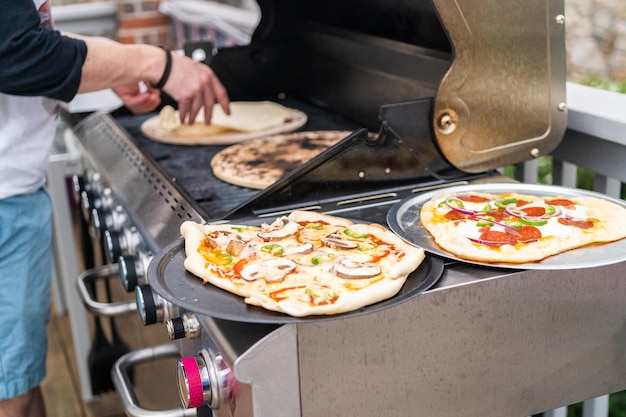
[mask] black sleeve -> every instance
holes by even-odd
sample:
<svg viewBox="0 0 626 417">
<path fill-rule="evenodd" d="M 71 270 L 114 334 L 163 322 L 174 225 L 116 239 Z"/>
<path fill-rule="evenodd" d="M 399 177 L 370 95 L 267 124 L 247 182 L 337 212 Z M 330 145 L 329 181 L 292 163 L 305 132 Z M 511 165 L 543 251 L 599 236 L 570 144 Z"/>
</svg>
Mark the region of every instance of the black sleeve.
<svg viewBox="0 0 626 417">
<path fill-rule="evenodd" d="M 43 96 L 69 102 L 76 95 L 80 83 L 82 67 L 87 54 L 87 45 L 82 41 L 63 36 L 57 31 L 40 28 L 39 15 L 32 0 L 4 0 L 0 17 L 0 91 L 7 94 L 31 96 Z"/>
</svg>

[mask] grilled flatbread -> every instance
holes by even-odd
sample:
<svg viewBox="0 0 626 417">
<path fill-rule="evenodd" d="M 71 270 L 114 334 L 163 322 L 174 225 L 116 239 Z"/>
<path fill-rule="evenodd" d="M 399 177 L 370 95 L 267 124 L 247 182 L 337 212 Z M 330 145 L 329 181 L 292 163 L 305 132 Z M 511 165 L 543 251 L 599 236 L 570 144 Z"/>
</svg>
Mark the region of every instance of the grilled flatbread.
<svg viewBox="0 0 626 417">
<path fill-rule="evenodd" d="M 472 192 L 460 194 L 444 194 L 434 197 L 422 206 L 420 216 L 422 224 L 441 248 L 462 259 L 488 263 L 527 263 L 540 261 L 554 255 L 588 245 L 616 241 L 626 237 L 626 208 L 604 199 L 592 197 L 565 198 L 561 197 L 547 197 L 510 193 L 496 195 L 485 193 Z"/>
<path fill-rule="evenodd" d="M 208 284 L 213 285 L 243 297 L 246 303 L 297 317 L 316 315 L 332 315 L 356 310 L 392 297 L 400 291 L 410 273 L 417 269 L 424 258 L 424 251 L 406 243 L 384 227 L 374 224 L 355 224 L 349 220 L 313 212 L 295 211 L 288 216 L 276 219 L 273 223 L 260 226 L 230 225 L 203 225 L 189 221 L 182 224 L 181 233 L 185 240 L 185 268 Z"/>
<path fill-rule="evenodd" d="M 346 131 L 320 131 L 318 132 L 301 132 L 256 139 L 233 145 L 217 153 L 211 160 L 211 165 L 214 175 L 225 182 L 245 187 L 257 189 L 263 189 L 274 183 L 285 174 L 297 168 L 351 133 Z"/>
</svg>

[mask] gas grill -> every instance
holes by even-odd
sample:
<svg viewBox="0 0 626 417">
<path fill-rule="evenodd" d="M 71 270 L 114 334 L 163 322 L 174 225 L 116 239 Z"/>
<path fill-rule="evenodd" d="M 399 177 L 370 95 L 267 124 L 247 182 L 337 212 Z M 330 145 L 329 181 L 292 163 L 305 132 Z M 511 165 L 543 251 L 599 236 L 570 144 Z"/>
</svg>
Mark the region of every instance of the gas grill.
<svg viewBox="0 0 626 417">
<path fill-rule="evenodd" d="M 262 191 L 226 184 L 212 175 L 209 161 L 223 146 L 189 146 L 158 143 L 141 135 L 141 124 L 152 115 L 114 118 L 101 112 L 82 117 L 66 115 L 85 155 L 85 164 L 112 193 L 114 204 L 122 206 L 129 220 L 121 231 L 103 217 L 110 262 L 118 262 L 125 288 L 136 291 L 137 307 L 144 324 L 164 323 L 174 343 L 132 353 L 119 360 L 112 374 L 129 415 L 150 415 L 137 404 L 128 372 L 136 363 L 162 356 L 180 355 L 178 374 L 182 404 L 200 414 L 241 417 L 348 416 L 525 416 L 624 387 L 623 369 L 626 340 L 623 335 L 623 262 L 573 270 L 562 265 L 525 270 L 470 264 L 430 254 L 407 293 L 392 299 L 386 304 L 339 316 L 296 319 L 221 299 L 228 296 L 170 269 L 181 256 L 179 226 L 185 219 L 201 222 L 260 222 L 295 209 L 313 210 L 386 225 L 390 210 L 415 195 L 467 184 L 507 184 L 495 169 L 547 154 L 560 142 L 566 123 L 563 1 L 403 1 L 260 0 L 262 19 L 249 45 L 221 50 L 207 60 L 227 88 L 232 100 L 271 100 L 307 113 L 308 121 L 302 130 L 346 130 L 352 134 Z M 192 415 L 182 409 L 163 411 L 164 415 Z M 112 208 L 100 205 L 101 213 Z"/>
</svg>

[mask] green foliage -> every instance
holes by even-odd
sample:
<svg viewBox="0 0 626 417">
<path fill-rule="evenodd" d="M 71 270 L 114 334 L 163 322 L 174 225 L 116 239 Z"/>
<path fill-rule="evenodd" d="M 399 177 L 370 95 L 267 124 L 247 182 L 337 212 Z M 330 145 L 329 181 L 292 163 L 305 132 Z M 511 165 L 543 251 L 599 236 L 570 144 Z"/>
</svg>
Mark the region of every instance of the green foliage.
<svg viewBox="0 0 626 417">
<path fill-rule="evenodd" d="M 580 81 L 580 85 L 581 84 L 601 89 L 615 92 L 619 93 L 626 94 L 626 82 L 624 81 L 611 80 L 603 76 L 599 75 L 588 75 Z"/>
<path fill-rule="evenodd" d="M 626 391 L 622 391 L 609 396 L 609 410 L 608 417 L 622 417 L 626 416 Z M 583 403 L 578 403 L 568 407 L 567 413 L 567 417 L 583 417 Z"/>
</svg>

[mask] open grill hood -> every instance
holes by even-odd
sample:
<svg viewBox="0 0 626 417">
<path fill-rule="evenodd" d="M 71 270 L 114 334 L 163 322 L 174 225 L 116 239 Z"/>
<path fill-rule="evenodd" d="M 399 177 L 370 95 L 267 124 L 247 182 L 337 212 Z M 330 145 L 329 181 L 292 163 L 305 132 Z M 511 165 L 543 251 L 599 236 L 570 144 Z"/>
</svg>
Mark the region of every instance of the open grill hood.
<svg viewBox="0 0 626 417">
<path fill-rule="evenodd" d="M 475 0 L 435 0 L 428 2 L 413 0 L 375 0 L 364 3 L 354 0 L 308 0 L 295 2 L 288 0 L 259 0 L 262 18 L 249 46 L 219 50 L 211 65 L 228 89 L 233 99 L 293 95 L 348 118 L 373 132 L 387 129 L 401 140 L 425 167 L 437 171 L 443 163 L 465 172 L 476 173 L 548 154 L 559 142 L 566 127 L 564 21 L 562 0 L 531 0 L 520 2 L 486 2 Z M 424 100 L 433 100 L 428 105 L 416 104 Z M 391 108 L 381 115 L 383 105 Z"/>
</svg>

